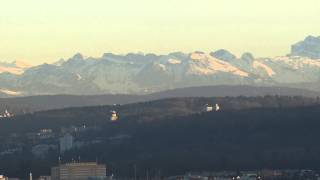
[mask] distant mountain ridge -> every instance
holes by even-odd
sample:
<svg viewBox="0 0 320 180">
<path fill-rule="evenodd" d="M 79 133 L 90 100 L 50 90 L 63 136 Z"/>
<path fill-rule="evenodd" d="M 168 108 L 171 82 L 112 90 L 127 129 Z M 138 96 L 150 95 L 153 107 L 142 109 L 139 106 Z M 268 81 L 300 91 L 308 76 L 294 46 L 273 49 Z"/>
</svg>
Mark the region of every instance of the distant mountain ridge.
<svg viewBox="0 0 320 180">
<path fill-rule="evenodd" d="M 309 57 L 313 59 L 320 59 L 320 36 L 316 37 L 312 36 L 309 36 L 305 38 L 305 40 L 299 42 L 291 46 L 291 54 L 297 56 L 304 56 Z"/>
<path fill-rule="evenodd" d="M 230 52 L 224 49 L 209 53 L 198 51 L 189 53 L 175 52 L 164 55 L 134 53 L 130 53 L 126 55 L 118 55 L 110 53 L 105 53 L 100 58 L 85 57 L 79 53 L 76 54 L 67 60 L 62 59 L 52 64 L 44 64 L 32 67 L 25 66 L 21 63 L 17 63 L 13 66 L 0 64 L 0 97 L 21 96 L 50 95 L 63 94 L 84 95 L 107 94 L 148 94 L 171 89 L 202 86 L 235 85 L 262 86 L 285 86 L 320 91 L 320 85 L 307 85 L 310 84 L 318 84 L 320 71 L 320 37 L 309 36 L 304 40 L 292 46 L 292 51 L 290 55 L 271 58 L 255 58 L 253 54 L 246 52 L 241 57 L 237 57 Z M 16 71 L 1 68 L 1 66 L 8 68 L 21 68 Z"/>
<path fill-rule="evenodd" d="M 204 87 L 195 87 L 176 89 L 145 95 L 95 95 L 82 96 L 68 95 L 32 96 L 28 97 L 6 98 L 0 98 L 0 113 L 8 110 L 15 114 L 33 113 L 39 111 L 55 109 L 60 109 L 73 107 L 94 106 L 107 105 L 122 104 L 120 105 L 156 100 L 172 98 L 187 97 L 237 97 L 239 96 L 254 97 L 270 95 L 271 96 L 297 96 L 314 98 L 320 96 L 320 92 L 316 92 L 294 88 L 278 87 L 263 87 L 241 86 L 208 86 Z"/>
</svg>

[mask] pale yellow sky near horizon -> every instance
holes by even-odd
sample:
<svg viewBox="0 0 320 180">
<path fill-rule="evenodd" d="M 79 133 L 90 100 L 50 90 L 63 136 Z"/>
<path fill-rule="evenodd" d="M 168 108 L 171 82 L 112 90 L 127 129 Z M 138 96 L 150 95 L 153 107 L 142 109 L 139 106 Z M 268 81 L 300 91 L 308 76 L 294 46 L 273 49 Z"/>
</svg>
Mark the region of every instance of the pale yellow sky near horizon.
<svg viewBox="0 0 320 180">
<path fill-rule="evenodd" d="M 22 60 L 31 64 L 39 64 L 45 62 L 51 63 L 62 58 L 66 59 L 78 52 L 88 56 L 99 57 L 105 52 L 124 54 L 131 52 L 139 52 L 163 54 L 174 51 L 190 52 L 197 50 L 208 52 L 222 48 L 227 49 L 238 55 L 247 51 L 251 52 L 256 56 L 269 56 L 284 55 L 290 52 L 290 45 L 303 39 L 308 35 L 320 36 L 320 0 L 204 0 L 74 0 L 1 0 L 0 7 L 0 61 Z"/>
</svg>

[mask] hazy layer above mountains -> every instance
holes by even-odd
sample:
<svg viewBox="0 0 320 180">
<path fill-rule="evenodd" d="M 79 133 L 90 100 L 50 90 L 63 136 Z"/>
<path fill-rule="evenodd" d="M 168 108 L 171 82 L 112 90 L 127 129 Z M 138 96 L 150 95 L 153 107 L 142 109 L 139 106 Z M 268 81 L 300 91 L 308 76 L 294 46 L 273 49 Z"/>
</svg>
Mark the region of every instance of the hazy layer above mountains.
<svg viewBox="0 0 320 180">
<path fill-rule="evenodd" d="M 110 94 L 147 94 L 172 89 L 198 86 L 237 85 L 262 86 L 280 86 L 291 87 L 315 90 L 316 91 L 320 90 L 319 80 L 320 68 L 320 38 L 309 36 L 304 40 L 292 46 L 292 51 L 290 55 L 271 58 L 255 58 L 251 52 L 244 53 L 241 57 L 237 57 L 230 52 L 223 49 L 209 53 L 200 52 L 198 51 L 190 53 L 175 52 L 166 55 L 144 54 L 136 54 L 132 53 L 125 55 L 117 55 L 110 53 L 105 53 L 101 58 L 85 58 L 79 53 L 67 60 L 61 60 L 52 64 L 44 64 L 32 67 L 18 63 L 7 64 L 3 63 L 0 64 L 0 97 L 40 95 L 68 94 L 79 95 Z"/>
</svg>

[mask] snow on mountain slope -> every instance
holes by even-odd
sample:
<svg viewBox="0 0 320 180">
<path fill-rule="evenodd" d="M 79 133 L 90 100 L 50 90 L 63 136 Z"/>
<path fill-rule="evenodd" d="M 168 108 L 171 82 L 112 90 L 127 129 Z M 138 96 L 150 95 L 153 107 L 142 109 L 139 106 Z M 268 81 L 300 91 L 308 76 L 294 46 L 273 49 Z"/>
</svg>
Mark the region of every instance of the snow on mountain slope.
<svg viewBox="0 0 320 180">
<path fill-rule="evenodd" d="M 230 62 L 237 59 L 237 57 L 235 55 L 228 51 L 224 49 L 221 49 L 214 52 L 211 52 L 210 54 L 211 56 L 216 58 L 219 59 Z"/>
<path fill-rule="evenodd" d="M 168 62 L 172 64 L 181 64 L 181 60 L 173 59 L 169 59 Z"/>
<path fill-rule="evenodd" d="M 275 71 L 274 73 L 273 69 L 266 65 L 258 61 L 254 61 L 253 64 L 253 68 L 255 68 L 266 72 L 268 76 L 273 77 L 271 76 L 275 75 Z"/>
<path fill-rule="evenodd" d="M 134 80 L 141 86 L 153 92 L 153 91 L 177 88 L 177 87 L 200 86 L 207 85 L 238 84 L 248 84 L 252 81 L 248 72 L 234 66 L 228 62 L 214 58 L 208 54 L 201 52 L 196 51 L 188 54 L 179 52 L 171 53 L 167 55 L 164 55 L 159 58 L 146 66 L 135 76 Z"/>
<path fill-rule="evenodd" d="M 133 76 L 141 69 L 129 62 L 121 62 L 113 61 L 105 59 L 98 62 L 97 64 L 89 66 L 81 72 L 82 77 L 88 79 L 96 86 L 103 91 L 107 91 L 110 93 L 127 93 L 139 89 L 136 84 L 132 80 Z"/>
<path fill-rule="evenodd" d="M 32 95 L 37 94 L 44 94 L 67 93 L 73 94 L 127 93 L 142 93 L 146 91 L 151 92 L 162 90 L 191 86 L 236 84 L 257 85 L 270 85 L 278 83 L 295 83 L 316 81 L 320 72 L 320 62 L 309 58 L 295 57 L 255 58 L 249 53 L 244 54 L 240 59 L 226 60 L 218 59 L 208 54 L 201 52 L 186 53 L 177 52 L 166 55 L 158 56 L 150 54 L 146 55 L 141 54 L 115 55 L 110 53 L 105 54 L 100 58 L 84 58 L 81 54 L 77 54 L 71 58 L 58 64 L 45 64 L 27 69 L 25 73 L 8 81 L 1 81 L 6 83 L 5 88 L 17 88 Z M 311 73 L 306 76 L 305 72 Z"/>
<path fill-rule="evenodd" d="M 220 60 L 213 57 L 204 53 L 199 52 L 195 52 L 190 55 L 190 59 L 194 60 L 196 60 L 191 63 L 190 64 L 190 68 L 188 72 L 188 73 L 202 75 L 200 74 L 209 75 L 214 74 L 220 72 L 224 72 L 229 73 L 240 76 L 246 77 L 250 76 L 248 75 L 250 74 L 236 67 L 225 61 Z"/>
<path fill-rule="evenodd" d="M 279 56 L 281 57 L 276 57 L 273 59 L 271 60 L 281 62 L 286 64 L 297 70 L 300 68 L 309 67 L 316 67 L 316 68 L 320 67 L 320 59 L 317 60 L 308 58 L 307 57 L 291 56 Z"/>
<path fill-rule="evenodd" d="M 166 55 L 157 56 L 152 54 L 147 55 L 139 54 L 117 55 L 109 53 L 105 54 L 100 58 L 84 58 L 81 54 L 77 54 L 66 61 L 61 61 L 60 63 L 46 64 L 26 69 L 20 76 L 0 76 L 0 82 L 8 89 L 18 89 L 29 94 L 49 94 L 62 93 L 79 94 L 83 93 L 87 94 L 102 93 L 142 93 L 146 91 L 151 92 L 162 90 L 191 86 L 236 84 L 257 85 L 271 85 L 281 83 L 292 83 L 311 82 L 319 80 L 320 66 L 320 61 L 304 57 L 289 56 L 270 58 L 254 58 L 251 53 L 246 53 L 239 59 L 229 55 L 232 54 L 224 50 L 224 53 L 219 53 L 223 58 L 230 57 L 234 59 L 222 60 L 202 52 L 185 53 L 177 52 Z"/>
<path fill-rule="evenodd" d="M 77 73 L 76 76 L 77 76 L 77 80 L 81 80 L 82 78 L 82 76 L 81 75 Z"/>
<path fill-rule="evenodd" d="M 287 83 L 315 82 L 319 80 L 320 68 L 320 60 L 312 59 L 307 57 L 293 56 L 280 56 L 272 58 L 254 58 L 251 53 L 245 53 L 238 59 L 234 59 L 228 62 L 232 65 L 247 72 L 252 76 L 255 76 L 256 80 L 272 83 Z"/>
<path fill-rule="evenodd" d="M 314 60 L 306 57 L 288 56 L 283 56 L 279 57 L 271 58 L 260 59 L 260 61 L 271 68 L 275 73 L 273 76 L 273 78 L 276 82 L 281 83 L 293 83 L 310 82 L 314 82 L 319 80 L 320 68 L 320 61 L 318 60 Z"/>
<path fill-rule="evenodd" d="M 110 53 L 106 53 L 97 58 L 85 57 L 79 53 L 66 60 L 61 60 L 52 64 L 47 64 L 31 67 L 22 62 L 0 63 L 0 88 L 6 90 L 14 89 L 17 92 L 23 92 L 23 95 L 54 94 L 103 94 L 107 93 L 136 94 L 148 92 L 149 93 L 163 90 L 195 86 L 228 85 L 279 86 L 283 85 L 293 87 L 305 88 L 303 84 L 320 82 L 320 60 L 311 55 L 317 54 L 320 43 L 317 38 L 309 37 L 296 45 L 295 52 L 304 52 L 303 56 L 296 56 L 292 55 L 269 58 L 256 58 L 250 53 L 245 53 L 239 58 L 230 52 L 223 49 L 210 53 L 206 53 L 198 51 L 190 53 L 175 52 L 164 55 L 147 54 L 139 53 L 131 53 L 124 55 L 119 55 Z"/>
<path fill-rule="evenodd" d="M 16 91 L 5 89 L 0 88 L 0 92 L 10 96 L 17 96 L 22 95 L 22 92 Z"/>
</svg>

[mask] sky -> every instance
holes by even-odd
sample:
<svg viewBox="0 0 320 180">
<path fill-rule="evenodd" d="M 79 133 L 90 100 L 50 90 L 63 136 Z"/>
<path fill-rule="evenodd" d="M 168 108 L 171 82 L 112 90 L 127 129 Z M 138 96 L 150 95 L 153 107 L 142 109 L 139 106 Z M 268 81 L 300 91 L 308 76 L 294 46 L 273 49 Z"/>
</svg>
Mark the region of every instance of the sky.
<svg viewBox="0 0 320 180">
<path fill-rule="evenodd" d="M 129 52 L 138 52 L 164 54 L 175 51 L 190 52 L 198 50 L 209 52 L 223 48 L 229 50 L 238 56 L 248 51 L 259 57 L 284 55 L 290 52 L 290 45 L 303 39 L 308 35 L 320 36 L 320 0 L 314 0 L 1 0 L 0 11 L 0 61 L 8 61 L 19 60 L 32 64 L 51 63 L 62 58 L 66 59 L 79 52 L 86 56 L 99 57 L 106 52 L 110 52 L 118 54 L 125 54 Z"/>
</svg>

